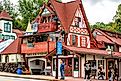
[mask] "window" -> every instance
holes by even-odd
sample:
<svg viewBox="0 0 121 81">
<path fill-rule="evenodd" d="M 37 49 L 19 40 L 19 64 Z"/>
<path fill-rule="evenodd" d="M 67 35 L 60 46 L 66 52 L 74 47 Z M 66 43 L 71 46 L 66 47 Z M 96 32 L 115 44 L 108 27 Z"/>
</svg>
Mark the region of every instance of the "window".
<svg viewBox="0 0 121 81">
<path fill-rule="evenodd" d="M 87 45 L 87 38 L 85 37 L 81 37 L 81 45 L 82 47 L 86 47 Z"/>
<path fill-rule="evenodd" d="M 79 22 L 81 22 L 81 18 L 80 17 L 76 17 L 74 21 L 75 22 L 75 26 L 78 27 L 79 27 Z"/>
<path fill-rule="evenodd" d="M 75 45 L 76 43 L 76 35 L 72 35 L 72 45 Z"/>
<path fill-rule="evenodd" d="M 110 50 L 114 51 L 114 47 L 115 46 L 106 44 L 106 49 L 112 49 Z"/>
<path fill-rule="evenodd" d="M 99 69 L 100 65 L 102 65 L 104 70 L 104 60 L 98 60 L 98 67 Z"/>
<path fill-rule="evenodd" d="M 8 21 L 8 23 L 4 23 L 4 32 L 9 32 L 10 34 L 11 30 L 11 25 Z"/>
</svg>

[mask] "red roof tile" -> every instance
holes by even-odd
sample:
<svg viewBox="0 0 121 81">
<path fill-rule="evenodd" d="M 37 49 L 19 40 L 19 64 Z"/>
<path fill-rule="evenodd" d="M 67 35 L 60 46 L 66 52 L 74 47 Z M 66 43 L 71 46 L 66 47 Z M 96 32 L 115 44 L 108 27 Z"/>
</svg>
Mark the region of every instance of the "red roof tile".
<svg viewBox="0 0 121 81">
<path fill-rule="evenodd" d="M 24 32 L 18 29 L 13 29 L 12 31 L 17 34 L 17 38 L 19 36 L 21 36 L 25 33 Z"/>
<path fill-rule="evenodd" d="M 0 13 L 0 19 L 2 19 L 13 20 L 8 13 L 4 10 Z"/>
<path fill-rule="evenodd" d="M 21 45 L 21 38 L 18 38 L 10 44 L 5 50 L 0 53 L 2 54 L 20 54 L 21 50 L 20 43 Z"/>
<path fill-rule="evenodd" d="M 72 47 L 63 45 L 63 48 L 69 50 L 69 51 L 73 51 L 78 53 L 87 54 L 91 54 L 94 55 L 92 54 L 96 55 L 94 54 L 101 55 L 108 55 L 107 51 L 103 50 L 95 49 L 88 48 L 84 48 Z"/>
<path fill-rule="evenodd" d="M 21 53 L 29 54 L 32 53 L 37 53 L 48 52 L 48 43 L 46 42 L 39 42 L 37 43 L 33 43 L 34 45 L 34 47 L 28 47 L 27 44 L 22 44 L 21 47 Z M 49 42 L 49 52 L 50 52 L 55 49 L 55 42 Z"/>
<path fill-rule="evenodd" d="M 105 32 L 101 30 L 98 29 L 95 30 L 101 33 L 101 34 L 103 34 L 103 36 L 105 36 L 107 39 L 105 41 L 107 41 L 108 43 L 111 43 L 112 42 L 114 45 L 115 43 L 119 45 L 121 45 L 121 38 L 113 37 L 113 36 L 110 36 Z M 102 40 L 101 37 L 100 40 Z M 107 41 L 107 40 L 110 40 L 110 41 Z M 103 38 L 105 38 L 103 37 Z M 103 40 L 104 41 L 104 39 Z M 111 33 L 111 32 L 110 33 Z"/>
</svg>

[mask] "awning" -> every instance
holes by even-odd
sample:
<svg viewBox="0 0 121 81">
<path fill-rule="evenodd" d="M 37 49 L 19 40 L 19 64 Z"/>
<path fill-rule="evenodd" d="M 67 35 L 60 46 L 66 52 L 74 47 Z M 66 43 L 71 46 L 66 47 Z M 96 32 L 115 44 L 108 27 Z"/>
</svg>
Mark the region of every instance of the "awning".
<svg viewBox="0 0 121 81">
<path fill-rule="evenodd" d="M 87 54 L 98 55 L 110 55 L 106 52 L 108 51 L 96 49 L 86 48 L 75 47 L 63 45 L 63 49 L 69 50 L 70 51 L 79 53 L 83 54 Z"/>
</svg>

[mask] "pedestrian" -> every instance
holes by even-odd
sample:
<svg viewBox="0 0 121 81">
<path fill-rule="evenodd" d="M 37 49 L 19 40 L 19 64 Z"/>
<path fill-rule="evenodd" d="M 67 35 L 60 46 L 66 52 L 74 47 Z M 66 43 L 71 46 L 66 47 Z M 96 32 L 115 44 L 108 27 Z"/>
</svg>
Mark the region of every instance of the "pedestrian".
<svg viewBox="0 0 121 81">
<path fill-rule="evenodd" d="M 114 71 L 112 67 L 109 68 L 108 77 L 109 77 L 109 81 L 113 81 L 114 73 Z"/>
<path fill-rule="evenodd" d="M 114 80 L 118 80 L 118 69 L 116 64 L 115 63 L 114 74 Z"/>
<path fill-rule="evenodd" d="M 90 80 L 90 75 L 91 71 L 90 73 L 91 68 L 89 63 L 88 62 L 87 60 L 86 63 L 84 65 L 85 72 L 85 76 L 84 79 L 86 80 Z"/>
<path fill-rule="evenodd" d="M 98 79 L 100 80 L 104 80 L 105 72 L 103 71 L 103 67 L 104 66 L 100 65 L 98 75 Z"/>
<path fill-rule="evenodd" d="M 65 78 L 64 71 L 64 67 L 65 65 L 63 60 L 60 61 L 61 66 L 60 64 L 60 70 L 61 78 L 59 79 L 64 80 Z"/>
</svg>

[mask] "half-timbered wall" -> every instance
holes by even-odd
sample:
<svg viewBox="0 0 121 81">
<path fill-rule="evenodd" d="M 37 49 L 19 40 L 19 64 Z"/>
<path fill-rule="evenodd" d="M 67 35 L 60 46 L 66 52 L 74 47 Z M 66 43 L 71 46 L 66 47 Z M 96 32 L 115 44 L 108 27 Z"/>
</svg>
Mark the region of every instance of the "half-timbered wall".
<svg viewBox="0 0 121 81">
<path fill-rule="evenodd" d="M 89 33 L 86 26 L 83 15 L 82 14 L 80 9 L 77 9 L 76 13 L 75 14 L 74 18 L 71 25 L 70 26 L 70 33 L 68 35 L 67 41 L 67 45 L 69 45 L 79 47 L 90 48 L 90 40 Z M 76 40 L 76 44 L 75 42 Z"/>
</svg>

